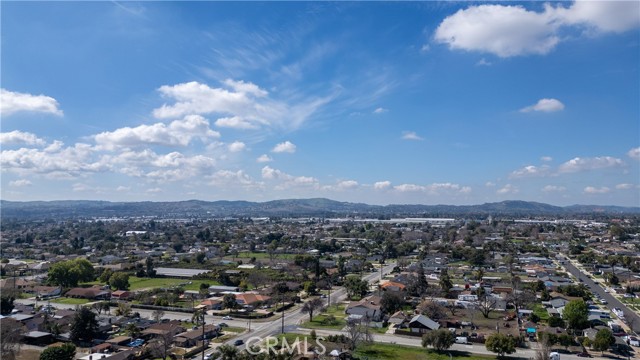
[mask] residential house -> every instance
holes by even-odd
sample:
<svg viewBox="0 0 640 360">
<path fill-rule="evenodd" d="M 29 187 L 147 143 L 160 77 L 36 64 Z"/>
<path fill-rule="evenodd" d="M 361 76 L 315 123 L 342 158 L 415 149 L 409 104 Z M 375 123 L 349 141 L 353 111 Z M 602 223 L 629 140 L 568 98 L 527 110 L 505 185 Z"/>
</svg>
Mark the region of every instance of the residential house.
<svg viewBox="0 0 640 360">
<path fill-rule="evenodd" d="M 133 298 L 133 293 L 129 291 L 125 290 L 117 290 L 111 293 L 111 299 L 114 300 L 128 300 L 132 298 Z"/>
<path fill-rule="evenodd" d="M 210 324 L 212 325 L 205 325 L 203 333 L 203 328 L 199 328 L 177 334 L 175 337 L 175 345 L 181 347 L 187 348 L 197 346 L 199 341 L 201 341 L 204 339 L 211 339 L 219 336 L 220 332 L 220 327 L 217 325 Z"/>
<path fill-rule="evenodd" d="M 366 317 L 376 322 L 381 321 L 382 317 L 382 312 L 380 303 L 381 301 L 381 297 L 373 295 L 364 298 L 359 301 L 349 303 L 345 311 L 345 313 L 351 316 L 362 317 Z"/>
<path fill-rule="evenodd" d="M 428 317 L 424 315 L 416 315 L 409 321 L 408 326 L 410 332 L 423 334 L 433 330 L 436 330 L 440 328 L 440 324 L 432 320 Z"/>
<path fill-rule="evenodd" d="M 83 298 L 93 300 L 107 300 L 111 298 L 111 292 L 108 290 L 104 290 L 99 287 L 92 287 L 88 288 L 72 288 L 64 295 L 68 297 L 79 298 Z"/>
</svg>

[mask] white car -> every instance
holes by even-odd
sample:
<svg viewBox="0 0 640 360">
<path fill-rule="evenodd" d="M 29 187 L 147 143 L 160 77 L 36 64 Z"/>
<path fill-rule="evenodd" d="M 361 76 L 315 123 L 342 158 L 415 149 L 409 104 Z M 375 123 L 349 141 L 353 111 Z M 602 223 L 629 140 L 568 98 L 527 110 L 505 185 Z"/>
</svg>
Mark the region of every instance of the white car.
<svg viewBox="0 0 640 360">
<path fill-rule="evenodd" d="M 206 354 L 204 358 L 204 360 L 211 360 L 213 359 L 213 355 L 211 354 Z"/>
<path fill-rule="evenodd" d="M 221 319 L 226 320 L 232 320 L 234 319 L 230 316 L 225 316 Z"/>
</svg>

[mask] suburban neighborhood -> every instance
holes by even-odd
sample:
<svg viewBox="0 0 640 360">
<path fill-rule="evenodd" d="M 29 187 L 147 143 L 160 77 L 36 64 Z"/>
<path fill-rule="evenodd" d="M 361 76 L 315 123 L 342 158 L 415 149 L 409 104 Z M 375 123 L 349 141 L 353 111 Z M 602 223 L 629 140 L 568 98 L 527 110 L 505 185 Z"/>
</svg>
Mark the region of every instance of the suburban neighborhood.
<svg viewBox="0 0 640 360">
<path fill-rule="evenodd" d="M 264 358 L 319 359 L 397 358 L 398 351 L 414 358 L 432 358 L 445 354 L 467 359 L 503 357 L 558 359 L 584 357 L 631 358 L 637 356 L 640 326 L 640 221 L 635 216 L 590 219 L 488 218 L 278 218 L 154 219 L 129 218 L 35 221 L 2 218 L 2 359 L 37 359 L 49 353 L 58 355 L 72 347 L 76 359 L 223 359 Z M 303 338 L 312 344 L 291 350 L 287 344 Z"/>
</svg>

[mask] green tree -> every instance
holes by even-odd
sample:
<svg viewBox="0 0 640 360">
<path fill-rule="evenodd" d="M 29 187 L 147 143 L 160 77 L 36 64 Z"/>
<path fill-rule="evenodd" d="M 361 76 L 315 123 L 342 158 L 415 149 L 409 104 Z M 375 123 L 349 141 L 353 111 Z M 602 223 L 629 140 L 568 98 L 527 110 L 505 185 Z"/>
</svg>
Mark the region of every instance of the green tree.
<svg viewBox="0 0 640 360">
<path fill-rule="evenodd" d="M 361 297 L 367 294 L 368 288 L 368 284 L 366 281 L 362 280 L 355 276 L 351 276 L 346 279 L 344 283 L 344 287 L 347 292 L 347 296 L 352 299 L 355 295 Z"/>
<path fill-rule="evenodd" d="M 106 268 L 99 277 L 100 282 L 107 284 L 109 283 L 109 280 L 111 276 L 114 272 L 112 269 Z"/>
<path fill-rule="evenodd" d="M 149 256 L 146 260 L 145 263 L 146 269 L 145 273 L 147 277 L 151 277 L 149 278 L 155 277 L 156 273 L 156 271 L 154 268 L 154 263 L 153 258 Z"/>
<path fill-rule="evenodd" d="M 214 353 L 214 357 L 212 358 L 223 360 L 236 360 L 238 357 L 238 350 L 239 349 L 234 346 L 226 344 L 219 346 Z"/>
<path fill-rule="evenodd" d="M 64 261 L 53 264 L 48 271 L 48 283 L 55 285 L 59 285 L 63 287 L 76 287 L 79 282 L 84 282 L 93 281 L 94 277 L 94 269 L 90 262 L 85 259 L 80 258 L 72 260 Z"/>
<path fill-rule="evenodd" d="M 228 293 L 223 296 L 222 304 L 225 309 L 232 309 L 230 310 L 236 309 L 238 305 L 234 294 Z"/>
<path fill-rule="evenodd" d="M 574 337 L 568 334 L 560 334 L 558 337 L 558 343 L 563 346 L 566 348 L 564 349 L 568 349 L 568 347 L 574 344 Z"/>
<path fill-rule="evenodd" d="M 563 320 L 565 320 L 568 329 L 581 330 L 588 327 L 588 308 L 586 304 L 583 300 L 573 300 L 566 304 L 562 316 Z"/>
<path fill-rule="evenodd" d="M 499 357 L 503 357 L 506 354 L 511 354 L 515 352 L 516 341 L 513 337 L 498 333 L 494 333 L 487 338 L 485 342 L 486 349 L 492 352 L 497 353 Z"/>
<path fill-rule="evenodd" d="M 389 291 L 385 291 L 382 296 L 380 303 L 382 312 L 388 314 L 392 314 L 401 309 L 404 303 L 404 299 L 401 295 L 396 292 Z"/>
<path fill-rule="evenodd" d="M 609 349 L 611 345 L 615 344 L 615 338 L 610 329 L 600 329 L 596 334 L 592 346 L 594 350 L 603 352 Z"/>
<path fill-rule="evenodd" d="M 428 346 L 432 346 L 436 351 L 440 352 L 449 348 L 454 344 L 455 338 L 453 334 L 447 329 L 439 329 L 437 330 L 428 332 L 423 336 L 422 341 L 422 346 L 426 348 Z"/>
<path fill-rule="evenodd" d="M 87 307 L 80 307 L 76 312 L 71 324 L 70 329 L 70 336 L 71 340 L 76 341 L 91 341 L 95 336 L 97 332 L 98 326 L 98 322 L 96 318 L 96 314 Z"/>
<path fill-rule="evenodd" d="M 439 283 L 440 286 L 446 297 L 448 295 L 450 291 L 453 286 L 453 284 L 446 268 L 444 268 L 441 273 Z"/>
<path fill-rule="evenodd" d="M 40 355 L 39 360 L 71 360 L 75 359 L 76 349 L 75 345 L 68 343 L 66 343 L 60 346 L 50 347 L 43 350 L 43 351 Z"/>
<path fill-rule="evenodd" d="M 130 285 L 129 282 L 129 274 L 124 272 L 114 272 L 109 279 L 109 284 L 112 289 L 117 290 L 128 290 Z"/>
<path fill-rule="evenodd" d="M 1 295 L 0 298 L 0 315 L 7 315 L 11 313 L 14 307 L 14 302 L 15 298 L 6 294 L 3 293 L 7 291 L 3 291 L 2 297 Z"/>
<path fill-rule="evenodd" d="M 141 332 L 140 328 L 134 323 L 129 323 L 125 328 L 124 330 L 126 334 L 132 338 L 136 338 L 140 336 Z"/>
</svg>

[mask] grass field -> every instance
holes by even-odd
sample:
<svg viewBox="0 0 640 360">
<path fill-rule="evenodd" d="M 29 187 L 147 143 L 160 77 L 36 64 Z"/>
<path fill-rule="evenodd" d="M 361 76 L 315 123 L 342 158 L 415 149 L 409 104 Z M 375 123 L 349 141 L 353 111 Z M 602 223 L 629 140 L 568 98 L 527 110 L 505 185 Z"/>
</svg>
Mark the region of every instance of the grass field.
<svg viewBox="0 0 640 360">
<path fill-rule="evenodd" d="M 313 329 L 323 329 L 340 330 L 346 326 L 346 322 L 345 320 L 346 314 L 344 313 L 345 305 L 339 305 L 327 308 L 325 312 L 317 314 L 314 314 L 313 321 L 307 321 L 301 324 L 302 327 Z M 324 323 L 324 320 L 331 315 L 335 317 L 335 322 L 331 324 Z"/>
<path fill-rule="evenodd" d="M 385 360 L 389 359 L 416 360 L 451 360 L 456 359 L 463 360 L 478 360 L 495 359 L 495 356 L 488 356 L 471 354 L 466 352 L 448 351 L 442 353 L 438 353 L 433 350 L 407 346 L 376 343 L 360 347 L 355 351 L 355 355 L 360 358 L 367 358 L 370 360 Z"/>
<path fill-rule="evenodd" d="M 81 305 L 86 304 L 90 302 L 91 301 L 87 299 L 73 298 L 60 297 L 62 298 L 59 298 L 51 299 L 50 302 L 72 305 Z"/>
<path fill-rule="evenodd" d="M 546 321 L 549 319 L 549 315 L 547 311 L 542 304 L 535 304 L 533 308 L 533 312 L 542 320 Z"/>
<path fill-rule="evenodd" d="M 200 284 L 205 283 L 211 285 L 216 285 L 220 284 L 211 280 L 192 280 L 169 278 L 140 278 L 133 276 L 129 278 L 130 290 L 136 290 L 152 288 L 160 288 L 178 286 L 183 286 L 185 290 L 199 290 Z"/>
</svg>

